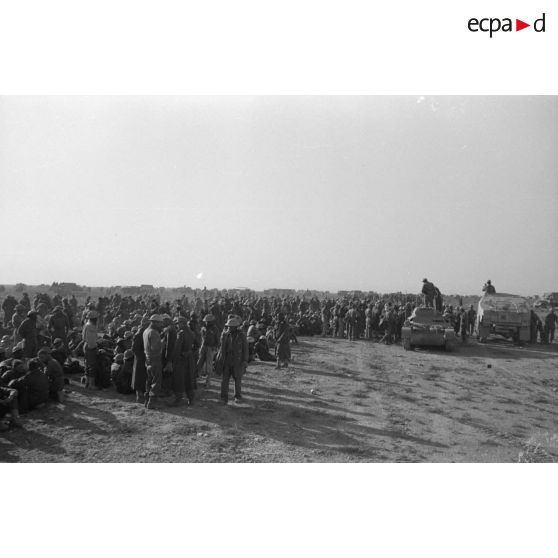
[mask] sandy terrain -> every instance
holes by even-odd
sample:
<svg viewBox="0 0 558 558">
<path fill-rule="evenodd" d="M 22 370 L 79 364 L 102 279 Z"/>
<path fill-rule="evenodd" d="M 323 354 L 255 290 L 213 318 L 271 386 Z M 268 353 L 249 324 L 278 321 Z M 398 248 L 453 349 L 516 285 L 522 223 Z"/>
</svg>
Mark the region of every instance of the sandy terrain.
<svg viewBox="0 0 558 558">
<path fill-rule="evenodd" d="M 236 462 L 483 462 L 558 461 L 558 345 L 517 348 L 502 340 L 483 345 L 472 341 L 454 353 L 423 349 L 407 352 L 400 346 L 387 346 L 368 342 L 304 337 L 293 349 L 294 362 L 290 370 L 276 371 L 271 363 L 252 363 L 244 380 L 245 401 L 240 405 L 219 406 L 217 381 L 209 390 L 200 389 L 195 407 L 147 411 L 130 396 L 121 396 L 111 390 L 87 392 L 75 377 L 71 379 L 72 392 L 64 404 L 52 404 L 23 416 L 25 428 L 0 435 L 0 462 Z"/>
</svg>

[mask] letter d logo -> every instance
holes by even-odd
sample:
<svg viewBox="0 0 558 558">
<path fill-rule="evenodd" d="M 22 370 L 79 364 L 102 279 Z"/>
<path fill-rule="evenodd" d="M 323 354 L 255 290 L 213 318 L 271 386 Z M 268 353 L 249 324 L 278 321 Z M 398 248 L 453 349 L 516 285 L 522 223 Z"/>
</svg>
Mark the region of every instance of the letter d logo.
<svg viewBox="0 0 558 558">
<path fill-rule="evenodd" d="M 541 18 L 538 19 L 534 21 L 533 27 L 536 32 L 545 32 L 545 13 L 543 13 Z"/>
</svg>

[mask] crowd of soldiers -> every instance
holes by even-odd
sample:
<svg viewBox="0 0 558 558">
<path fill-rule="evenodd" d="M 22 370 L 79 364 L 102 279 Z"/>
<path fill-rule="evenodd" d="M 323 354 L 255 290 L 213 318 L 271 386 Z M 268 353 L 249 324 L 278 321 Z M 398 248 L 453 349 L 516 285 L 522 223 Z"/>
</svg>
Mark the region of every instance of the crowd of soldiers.
<svg viewBox="0 0 558 558">
<path fill-rule="evenodd" d="M 273 362 L 277 368 L 288 367 L 291 359 L 291 343 L 298 343 L 298 335 L 343 338 L 353 341 L 361 339 L 389 344 L 400 342 L 403 325 L 418 305 L 432 306 L 440 311 L 464 342 L 474 332 L 476 317 L 475 307 L 444 305 L 440 289 L 424 278 L 421 295 L 392 295 L 369 297 L 342 297 L 335 299 L 296 296 L 272 297 L 246 296 L 188 297 L 162 302 L 159 296 L 124 296 L 117 294 L 92 301 L 89 297 L 80 306 L 75 297 L 50 296 L 45 293 L 36 294 L 32 302 L 25 292 L 19 301 L 10 295 L 3 300 L 4 327 L 0 345 L 0 417 L 11 414 L 13 426 L 20 425 L 19 412 L 26 412 L 50 400 L 63 401 L 66 392 L 65 375 L 82 372 L 82 381 L 87 389 L 105 389 L 112 386 L 121 394 L 134 394 L 137 402 L 149 409 L 161 408 L 163 399 L 171 398 L 169 405 L 193 405 L 199 382 L 209 389 L 214 377 L 220 377 L 220 401 L 228 404 L 230 379 L 234 379 L 234 397 L 236 402 L 242 401 L 242 378 L 249 363 L 254 360 Z M 554 338 L 555 314 L 551 313 L 546 329 L 551 342 Z M 482 290 L 493 294 L 495 290 L 488 280 Z"/>
</svg>

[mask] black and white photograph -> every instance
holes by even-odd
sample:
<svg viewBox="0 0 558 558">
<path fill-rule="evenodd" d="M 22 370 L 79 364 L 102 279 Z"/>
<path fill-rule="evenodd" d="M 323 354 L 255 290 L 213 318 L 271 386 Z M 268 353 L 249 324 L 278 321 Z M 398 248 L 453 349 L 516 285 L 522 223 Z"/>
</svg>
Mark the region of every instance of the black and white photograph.
<svg viewBox="0 0 558 558">
<path fill-rule="evenodd" d="M 1 98 L 0 171 L 4 206 L 3 225 L 12 239 L 3 245 L 2 296 L 0 460 L 7 462 L 178 462 L 182 463 L 245 462 L 466 462 L 555 462 L 558 458 L 557 418 L 558 308 L 557 212 L 558 206 L 558 98 L 554 96 L 5 96 Z"/>
<path fill-rule="evenodd" d="M 98 0 L 0 1 L 0 474 L 4 555 L 98 558 L 102 556 L 352 557 L 543 556 L 553 553 L 558 451 L 558 74 L 555 70 L 558 41 L 553 3 L 503 0 L 457 2 L 270 0 Z"/>
</svg>

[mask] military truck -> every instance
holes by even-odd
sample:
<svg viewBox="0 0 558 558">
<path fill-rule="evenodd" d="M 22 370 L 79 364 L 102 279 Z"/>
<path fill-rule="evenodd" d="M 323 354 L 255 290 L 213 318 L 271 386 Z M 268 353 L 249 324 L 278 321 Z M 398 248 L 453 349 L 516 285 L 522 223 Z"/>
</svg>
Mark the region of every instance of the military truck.
<svg viewBox="0 0 558 558">
<path fill-rule="evenodd" d="M 402 330 L 402 343 L 405 350 L 411 350 L 416 346 L 425 346 L 444 347 L 446 351 L 454 350 L 456 343 L 456 335 L 454 330 L 450 323 L 446 320 L 442 314 L 435 309 L 430 307 L 421 306 L 414 309 L 411 315 L 404 323 Z"/>
<path fill-rule="evenodd" d="M 479 300 L 476 325 L 478 338 L 481 343 L 486 342 L 491 334 L 500 335 L 517 343 L 530 340 L 530 305 L 526 298 L 516 295 L 503 293 L 499 294 L 486 294 Z"/>
</svg>

